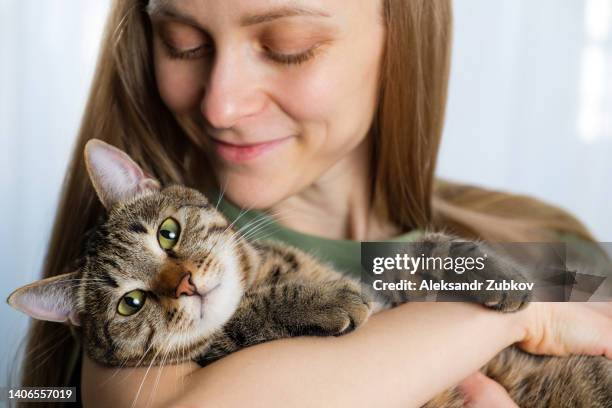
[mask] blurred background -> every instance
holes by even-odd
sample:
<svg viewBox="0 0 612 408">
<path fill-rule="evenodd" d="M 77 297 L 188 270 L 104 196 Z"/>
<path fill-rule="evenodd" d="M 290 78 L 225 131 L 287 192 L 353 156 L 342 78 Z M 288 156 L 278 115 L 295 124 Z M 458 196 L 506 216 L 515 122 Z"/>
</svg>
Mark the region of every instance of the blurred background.
<svg viewBox="0 0 612 408">
<path fill-rule="evenodd" d="M 600 241 L 612 241 L 612 29 L 612 0 L 455 0 L 455 40 L 448 115 L 439 164 L 439 175 L 453 180 L 533 195 L 566 208 L 584 221 Z M 0 211 L 3 228 L 0 237 L 0 297 L 5 299 L 12 290 L 38 277 L 71 147 L 76 134 L 91 80 L 109 0 L 0 0 Z M 18 355 L 27 324 L 26 319 L 3 303 L 0 307 L 0 386 L 7 383 L 8 368 Z"/>
</svg>

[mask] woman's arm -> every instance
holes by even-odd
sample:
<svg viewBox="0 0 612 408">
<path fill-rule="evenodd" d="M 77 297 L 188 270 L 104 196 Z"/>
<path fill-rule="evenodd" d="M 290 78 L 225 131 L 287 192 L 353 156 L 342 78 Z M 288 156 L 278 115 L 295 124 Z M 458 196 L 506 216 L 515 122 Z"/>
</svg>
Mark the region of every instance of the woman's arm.
<svg viewBox="0 0 612 408">
<path fill-rule="evenodd" d="M 146 407 L 150 408 L 167 407 L 171 400 L 178 399 L 185 390 L 186 378 L 189 374 L 201 369 L 196 363 L 190 362 L 182 364 L 159 367 L 124 368 L 118 369 L 101 366 L 92 360 L 84 353 L 82 362 L 81 381 L 81 395 L 83 406 L 87 408 L 101 408 Z"/>
<path fill-rule="evenodd" d="M 145 406 L 155 388 L 154 406 L 163 406 L 173 400 L 172 406 L 251 407 L 349 406 L 354 407 L 389 406 L 420 406 L 439 392 L 454 385 L 475 371 L 505 347 L 526 337 L 521 323 L 522 313 L 504 314 L 489 311 L 477 305 L 460 303 L 411 303 L 374 315 L 368 323 L 356 331 L 345 336 L 328 338 L 301 338 L 282 340 L 255 346 L 233 354 L 201 370 L 194 364 L 151 369 L 138 397 L 137 406 Z M 146 369 L 123 369 L 111 379 L 107 379 L 114 370 L 104 369 L 85 359 L 83 369 L 83 399 L 87 407 L 132 405 Z M 161 379 L 155 385 L 158 374 Z"/>
<path fill-rule="evenodd" d="M 201 370 L 194 364 L 150 369 L 145 385 L 140 387 L 145 369 L 122 369 L 112 378 L 113 369 L 103 369 L 84 358 L 82 382 L 83 400 L 86 407 L 109 407 L 138 406 L 203 407 L 259 407 L 346 406 L 354 407 L 389 406 L 419 406 L 441 391 L 457 383 L 475 371 L 499 351 L 517 341 L 526 351 L 537 354 L 565 355 L 571 354 L 604 355 L 612 359 L 612 303 L 532 303 L 524 310 L 511 314 L 500 314 L 472 304 L 458 303 L 411 303 L 373 316 L 368 323 L 355 332 L 336 338 L 297 338 L 266 343 L 237 352 Z"/>
</svg>

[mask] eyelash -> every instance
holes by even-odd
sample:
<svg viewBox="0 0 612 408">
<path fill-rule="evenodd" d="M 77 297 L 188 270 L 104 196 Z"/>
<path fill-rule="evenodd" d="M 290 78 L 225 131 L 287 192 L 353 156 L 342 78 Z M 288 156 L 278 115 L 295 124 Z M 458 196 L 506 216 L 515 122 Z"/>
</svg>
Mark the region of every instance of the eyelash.
<svg viewBox="0 0 612 408">
<path fill-rule="evenodd" d="M 193 49 L 182 51 L 176 48 L 165 42 L 164 41 L 164 45 L 169 57 L 175 59 L 194 59 L 202 57 L 206 47 L 205 45 Z"/>
<path fill-rule="evenodd" d="M 272 61 L 284 65 L 299 65 L 305 63 L 313 57 L 318 46 L 315 46 L 305 51 L 297 54 L 284 54 L 276 52 L 268 48 L 264 48 L 267 55 Z M 187 59 L 185 60 L 196 59 L 202 57 L 206 54 L 206 46 L 204 45 L 193 49 L 182 51 L 164 42 L 165 47 L 169 57 L 175 59 Z"/>
<path fill-rule="evenodd" d="M 305 51 L 297 54 L 284 54 L 273 51 L 269 49 L 266 49 L 269 58 L 275 62 L 285 65 L 299 65 L 304 63 L 310 60 L 314 56 L 317 45 Z"/>
</svg>

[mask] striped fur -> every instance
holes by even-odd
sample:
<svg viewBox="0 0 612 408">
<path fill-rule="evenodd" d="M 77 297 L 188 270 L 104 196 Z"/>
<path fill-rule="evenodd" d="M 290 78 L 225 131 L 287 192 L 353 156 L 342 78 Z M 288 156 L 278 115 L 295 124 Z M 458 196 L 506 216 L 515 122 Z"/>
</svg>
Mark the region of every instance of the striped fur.
<svg viewBox="0 0 612 408">
<path fill-rule="evenodd" d="M 148 191 L 112 208 L 107 219 L 97 230 L 88 243 L 88 251 L 77 296 L 87 351 L 92 359 L 107 365 L 137 366 L 176 363 L 192 359 L 203 366 L 239 349 L 275 339 L 306 335 L 327 336 L 348 333 L 363 324 L 372 312 L 411 300 L 405 296 L 377 300 L 361 288 L 359 284 L 298 249 L 274 242 L 248 242 L 199 192 L 180 186 L 172 186 L 158 191 Z M 602 358 L 548 358 L 531 356 L 511 347 L 491 361 L 483 370 L 504 385 L 521 407 L 610 407 L 612 402 L 611 364 Z M 181 296 L 177 299 L 158 289 L 156 274 L 170 263 L 191 264 L 197 287 L 221 283 L 220 287 L 207 296 L 204 315 L 200 319 L 196 296 Z M 443 245 L 453 239 L 442 234 L 426 234 L 421 252 L 449 256 L 473 256 L 484 248 L 475 242 L 453 247 Z M 155 236 L 160 223 L 169 216 L 179 221 L 182 229 L 180 241 L 169 254 L 160 249 Z M 135 315 L 126 318 L 115 313 L 117 302 L 127 292 L 137 287 L 151 293 L 146 305 Z M 502 311 L 512 311 L 523 307 L 528 300 L 525 295 L 493 298 L 484 293 L 465 293 L 466 297 Z M 428 403 L 426 407 L 460 407 L 463 403 L 459 393 L 452 389 Z M 507 278 L 522 279 L 520 272 L 500 258 L 495 270 Z"/>
<path fill-rule="evenodd" d="M 191 360 L 204 365 L 243 348 L 275 339 L 299 336 L 332 336 L 343 335 L 361 326 L 371 314 L 419 298 L 422 293 L 396 291 L 373 294 L 357 281 L 341 274 L 303 251 L 280 243 L 247 240 L 254 232 L 237 230 L 199 191 L 178 185 L 161 188 L 158 182 L 146 175 L 128 155 L 116 148 L 95 139 L 87 142 L 85 160 L 95 191 L 108 212 L 106 218 L 87 238 L 85 256 L 78 271 L 42 280 L 20 288 L 9 296 L 8 303 L 36 318 L 80 325 L 85 349 L 92 359 L 104 365 L 122 367 L 172 364 Z M 532 356 L 509 347 L 486 365 L 482 370 L 503 385 L 521 407 L 567 407 L 612 408 L 612 363 L 602 358 L 586 357 L 553 358 Z M 410 255 L 458 258 L 487 256 L 486 279 L 525 281 L 525 275 L 517 263 L 496 253 L 481 242 L 462 242 L 442 233 L 426 233 Z M 524 307 L 530 299 L 527 293 L 516 292 L 466 291 L 460 297 L 502 312 L 512 312 Z M 120 315 L 118 305 L 125 294 L 137 290 L 145 294 L 143 306 L 130 316 Z M 463 400 L 455 388 L 439 395 L 427 404 L 428 408 L 453 408 L 463 406 Z M 170 217 L 181 227 L 178 239 L 164 249 L 159 238 L 160 226 Z M 419 270 L 416 275 L 424 279 L 449 279 L 440 271 Z M 475 270 L 456 276 L 459 281 L 483 280 Z M 392 275 L 399 279 L 406 278 L 398 273 Z"/>
</svg>

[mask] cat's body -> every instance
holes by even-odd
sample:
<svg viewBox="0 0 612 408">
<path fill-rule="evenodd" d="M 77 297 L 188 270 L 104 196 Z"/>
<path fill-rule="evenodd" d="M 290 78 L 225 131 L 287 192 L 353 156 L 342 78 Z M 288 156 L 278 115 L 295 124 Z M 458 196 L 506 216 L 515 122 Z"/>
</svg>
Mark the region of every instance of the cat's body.
<svg viewBox="0 0 612 408">
<path fill-rule="evenodd" d="M 371 313 L 410 300 L 406 293 L 394 292 L 393 298 L 382 298 L 364 290 L 357 281 L 343 275 L 298 249 L 278 243 L 248 241 L 200 192 L 180 186 L 162 188 L 148 177 L 123 153 L 99 142 L 91 142 L 87 158 L 92 181 L 101 200 L 109 210 L 107 219 L 90 238 L 82 268 L 76 272 L 29 285 L 15 292 L 10 303 L 35 317 L 58 321 L 70 320 L 82 326 L 85 348 L 90 357 L 102 364 L 114 366 L 139 366 L 176 363 L 191 360 L 203 365 L 245 347 L 276 339 L 306 335 L 341 335 L 353 330 L 365 322 Z M 510 347 L 491 361 L 483 370 L 502 384 L 521 407 L 612 407 L 612 364 L 602 358 L 573 357 L 564 359 L 532 356 Z M 528 300 L 525 292 L 512 295 L 486 292 L 465 292 L 465 297 L 502 311 L 517 311 Z M 453 246 L 454 239 L 443 234 L 426 234 L 422 240 L 433 244 L 427 247 L 451 257 L 469 256 L 483 250 L 480 243 L 465 243 Z M 523 280 L 517 267 L 501 258 L 493 261 L 491 273 L 510 279 Z M 450 390 L 428 403 L 427 407 L 461 407 L 464 403 L 456 391 Z M 440 278 L 435 272 L 428 272 L 433 279 Z"/>
</svg>

